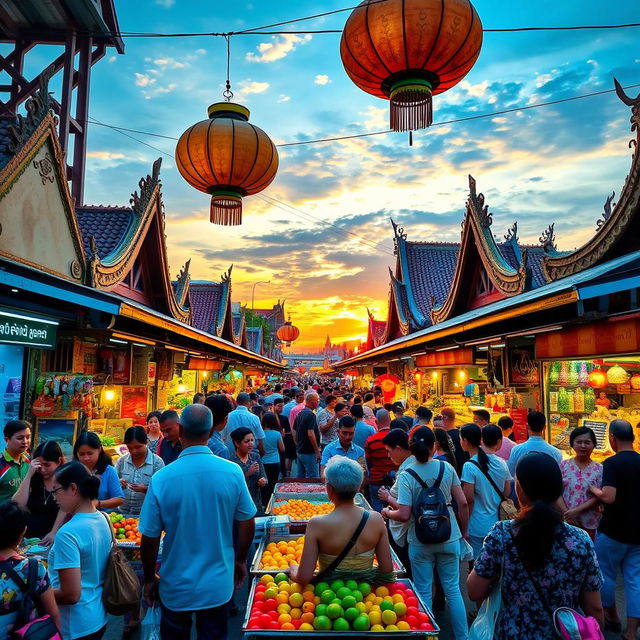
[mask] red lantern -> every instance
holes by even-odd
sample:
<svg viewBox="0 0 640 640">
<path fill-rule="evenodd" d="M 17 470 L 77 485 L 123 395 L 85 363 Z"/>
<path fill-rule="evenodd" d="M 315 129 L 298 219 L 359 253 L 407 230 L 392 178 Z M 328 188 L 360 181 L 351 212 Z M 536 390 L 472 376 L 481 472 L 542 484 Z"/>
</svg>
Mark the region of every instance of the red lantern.
<svg viewBox="0 0 640 640">
<path fill-rule="evenodd" d="M 277 331 L 276 335 L 279 340 L 285 343 L 286 347 L 290 347 L 292 342 L 293 342 L 298 338 L 300 333 L 299 329 L 292 324 L 289 317 L 289 320 L 282 325 Z"/>
<path fill-rule="evenodd" d="M 395 132 L 428 127 L 432 121 L 432 96 L 444 92 L 462 80 L 475 64 L 481 50 L 483 35 L 482 24 L 470 0 L 364 0 L 352 13 L 346 23 L 342 36 L 340 49 L 343 65 L 351 80 L 363 91 L 391 102 L 390 125 Z"/>
<path fill-rule="evenodd" d="M 588 383 L 590 387 L 597 388 L 602 388 L 607 386 L 607 376 L 604 370 L 599 368 L 593 370 L 588 376 Z"/>
<path fill-rule="evenodd" d="M 630 384 L 631 388 L 635 391 L 640 391 L 640 374 L 634 374 L 630 379 Z"/>
</svg>

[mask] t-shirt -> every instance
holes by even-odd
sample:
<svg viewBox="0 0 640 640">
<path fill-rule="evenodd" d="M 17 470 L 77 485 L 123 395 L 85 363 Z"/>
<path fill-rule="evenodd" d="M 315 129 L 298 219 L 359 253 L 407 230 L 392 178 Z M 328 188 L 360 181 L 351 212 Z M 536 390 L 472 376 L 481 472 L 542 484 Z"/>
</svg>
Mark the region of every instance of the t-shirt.
<svg viewBox="0 0 640 640">
<path fill-rule="evenodd" d="M 437 478 L 441 465 L 446 465 L 440 487 L 448 505 L 451 523 L 451 536 L 447 542 L 455 541 L 460 539 L 461 533 L 451 506 L 452 498 L 451 491 L 453 486 L 460 486 L 460 481 L 453 467 L 448 462 L 431 460 L 425 463 L 416 463 L 409 468 L 414 470 L 427 485 L 431 487 Z M 400 505 L 412 506 L 417 502 L 422 486 L 406 471 L 398 475 L 398 496 L 397 500 Z M 416 536 L 413 515 L 411 515 L 411 525 L 408 530 L 407 537 L 409 544 L 421 544 Z"/>
<path fill-rule="evenodd" d="M 511 450 L 516 446 L 515 442 L 507 437 L 503 437 L 502 442 L 500 449 L 496 451 L 496 455 L 508 462 L 510 456 Z"/>
<path fill-rule="evenodd" d="M 119 481 L 118 475 L 115 468 L 111 465 L 107 465 L 103 473 L 99 474 L 100 484 L 98 500 L 102 501 L 114 498 L 124 498 L 125 496 Z"/>
<path fill-rule="evenodd" d="M 469 522 L 469 535 L 484 538 L 499 518 L 499 507 L 502 500 L 485 475 L 472 461 L 478 461 L 477 453 L 462 467 L 461 482 L 474 485 L 474 500 Z M 505 461 L 494 454 L 488 454 L 489 464 L 489 474 L 499 489 L 504 492 L 505 483 L 511 480 L 511 475 Z"/>
<path fill-rule="evenodd" d="M 326 433 L 321 432 L 321 443 L 324 445 L 328 444 L 333 441 L 338 439 L 337 430 L 339 421 L 336 419 Z M 324 407 L 317 415 L 317 421 L 319 428 L 327 424 L 334 416 L 336 412 Z"/>
<path fill-rule="evenodd" d="M 79 601 L 73 605 L 59 605 L 63 638 L 72 640 L 99 631 L 107 622 L 107 616 L 102 601 L 102 593 L 107 565 L 112 543 L 111 529 L 104 515 L 100 512 L 76 514 L 58 530 L 48 558 L 52 585 L 55 589 L 60 587 L 58 570 L 70 568 L 81 568 L 81 592 Z"/>
<path fill-rule="evenodd" d="M 638 545 L 640 541 L 640 454 L 634 451 L 622 451 L 603 461 L 603 473 L 602 486 L 614 487 L 616 491 L 616 497 L 614 503 L 604 505 L 604 512 L 598 530 L 619 543 Z"/>
<path fill-rule="evenodd" d="M 26 454 L 21 454 L 17 462 L 6 449 L 0 457 L 0 503 L 10 501 L 26 476 L 29 469 L 30 461 Z"/>
<path fill-rule="evenodd" d="M 384 476 L 390 471 L 398 468 L 391 460 L 382 441 L 385 436 L 389 433 L 390 429 L 384 429 L 375 433 L 368 438 L 365 443 L 365 450 L 369 481 L 371 484 L 378 485 L 382 483 Z"/>
<path fill-rule="evenodd" d="M 559 466 L 562 460 L 562 454 L 560 450 L 546 442 L 542 436 L 537 436 L 531 435 L 526 441 L 513 447 L 508 462 L 509 471 L 514 475 L 519 459 L 528 453 L 535 452 L 545 453 L 555 459 Z"/>
<path fill-rule="evenodd" d="M 267 429 L 263 432 L 265 433 L 264 444 L 264 448 L 265 452 L 262 458 L 262 464 L 276 464 L 280 462 L 280 458 L 278 444 L 282 440 L 282 436 L 279 431 L 272 429 Z"/>
<path fill-rule="evenodd" d="M 376 433 L 376 428 L 362 421 L 357 421 L 355 427 L 355 434 L 353 439 L 353 443 L 364 449 L 367 439 L 372 435 Z"/>
<path fill-rule="evenodd" d="M 138 484 L 148 486 L 151 478 L 159 469 L 164 467 L 164 463 L 160 457 L 154 454 L 148 449 L 144 463 L 139 467 L 134 464 L 130 454 L 120 457 L 116 463 L 116 471 L 119 477 L 125 480 L 129 485 L 134 484 Z M 124 503 L 119 507 L 119 511 L 124 514 L 137 515 L 139 514 L 146 494 L 135 491 L 129 487 L 124 489 L 125 499 Z"/>
<path fill-rule="evenodd" d="M 30 484 L 30 491 L 27 503 L 27 528 L 26 537 L 33 537 L 42 538 L 48 534 L 52 529 L 59 512 L 59 509 L 54 496 L 52 492 L 47 491 L 41 474 L 37 473 L 32 476 Z"/>
<path fill-rule="evenodd" d="M 308 431 L 314 431 L 317 445 L 320 446 L 320 435 L 315 415 L 312 410 L 308 408 L 304 408 L 298 415 L 295 420 L 294 427 L 296 432 L 297 442 L 297 453 L 304 454 L 314 453 L 315 451 L 309 438 Z"/>
<path fill-rule="evenodd" d="M 179 439 L 175 443 L 171 443 L 167 438 L 163 438 L 157 453 L 162 459 L 165 465 L 165 466 L 174 462 L 180 454 L 182 450 L 182 445 Z"/>
</svg>

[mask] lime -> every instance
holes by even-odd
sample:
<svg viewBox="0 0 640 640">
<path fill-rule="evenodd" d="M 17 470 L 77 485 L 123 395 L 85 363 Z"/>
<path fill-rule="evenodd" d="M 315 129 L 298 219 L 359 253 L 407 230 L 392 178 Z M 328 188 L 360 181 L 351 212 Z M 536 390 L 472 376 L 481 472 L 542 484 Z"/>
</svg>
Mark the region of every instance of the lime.
<svg viewBox="0 0 640 640">
<path fill-rule="evenodd" d="M 327 616 L 319 616 L 314 619 L 313 625 L 316 630 L 330 630 L 332 626 L 331 621 Z"/>
<path fill-rule="evenodd" d="M 345 586 L 343 581 L 339 579 L 332 582 L 330 587 L 334 592 L 341 588 Z"/>
<path fill-rule="evenodd" d="M 405 615 L 407 611 L 407 607 L 405 603 L 403 602 L 398 602 L 394 604 L 393 608 L 398 617 L 401 617 Z"/>
<path fill-rule="evenodd" d="M 344 616 L 349 622 L 353 622 L 360 614 L 360 612 L 355 608 L 349 608 L 344 611 Z"/>
<path fill-rule="evenodd" d="M 335 593 L 331 589 L 327 589 L 322 592 L 320 596 L 321 600 L 321 602 L 325 604 L 329 604 L 335 597 Z"/>
<path fill-rule="evenodd" d="M 368 631 L 370 624 L 369 617 L 365 614 L 360 614 L 352 623 L 354 630 L 361 631 Z"/>
<path fill-rule="evenodd" d="M 336 590 L 336 597 L 341 600 L 347 596 L 351 596 L 351 590 L 345 586 L 346 587 L 340 587 L 340 588 Z"/>
<path fill-rule="evenodd" d="M 318 617 L 322 616 L 326 616 L 327 605 L 325 604 L 318 604 L 315 609 L 315 615 Z"/>
<path fill-rule="evenodd" d="M 394 625 L 397 621 L 397 617 L 396 613 L 392 610 L 384 610 L 382 613 L 382 622 L 386 625 Z"/>
<path fill-rule="evenodd" d="M 345 619 L 341 617 L 336 619 L 333 623 L 333 629 L 335 630 L 344 631 L 348 631 L 350 628 L 349 622 Z"/>
<path fill-rule="evenodd" d="M 346 580 L 345 586 L 351 590 L 354 590 L 358 588 L 358 583 L 354 580 L 348 580 L 347 582 Z"/>
<path fill-rule="evenodd" d="M 279 583 L 288 580 L 288 578 L 287 574 L 281 572 L 277 574 L 276 574 L 274 578 L 274 582 Z"/>
<path fill-rule="evenodd" d="M 332 603 L 327 606 L 326 614 L 328 618 L 335 620 L 343 615 L 343 611 L 342 607 L 338 604 L 334 604 Z"/>
<path fill-rule="evenodd" d="M 367 583 L 362 582 L 358 585 L 358 589 L 363 595 L 365 597 L 371 593 L 371 586 Z"/>
<path fill-rule="evenodd" d="M 364 597 L 361 591 L 356 589 L 351 592 L 351 595 L 355 598 L 356 602 L 360 602 L 364 600 Z"/>
<path fill-rule="evenodd" d="M 379 604 L 380 608 L 382 612 L 389 610 L 393 611 L 394 607 L 394 603 L 386 600 L 384 600 Z"/>
<path fill-rule="evenodd" d="M 355 607 L 356 601 L 356 600 L 352 595 L 348 595 L 342 599 L 342 604 L 343 608 L 347 609 L 350 608 Z"/>
<path fill-rule="evenodd" d="M 325 582 L 320 582 L 315 585 L 315 587 L 314 591 L 316 595 L 319 595 L 326 590 L 330 589 L 329 583 Z"/>
</svg>

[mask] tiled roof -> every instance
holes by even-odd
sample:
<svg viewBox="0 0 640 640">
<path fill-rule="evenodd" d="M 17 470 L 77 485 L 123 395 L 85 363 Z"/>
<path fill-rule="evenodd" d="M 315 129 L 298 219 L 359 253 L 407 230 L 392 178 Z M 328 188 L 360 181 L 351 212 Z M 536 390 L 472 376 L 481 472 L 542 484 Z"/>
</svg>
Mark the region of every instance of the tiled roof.
<svg viewBox="0 0 640 640">
<path fill-rule="evenodd" d="M 262 345 L 261 346 L 262 336 L 262 326 L 258 327 L 247 327 L 247 335 L 248 349 L 255 353 L 260 353 Z"/>
<path fill-rule="evenodd" d="M 215 332 L 217 320 L 219 316 L 220 306 L 222 302 L 223 283 L 207 283 L 191 282 L 189 293 L 190 306 L 192 315 L 192 325 L 199 330 L 212 333 Z"/>
<path fill-rule="evenodd" d="M 532 274 L 532 286 L 534 289 L 547 283 L 542 268 L 542 263 L 545 253 L 541 245 L 518 245 L 521 252 L 526 248 L 528 252 L 528 266 L 531 270 Z M 515 253 L 513 245 L 509 242 L 497 244 L 499 249 L 505 259 L 512 268 L 518 269 L 520 265 Z"/>
<path fill-rule="evenodd" d="M 90 238 L 93 234 L 96 241 L 99 256 L 103 259 L 115 251 L 122 241 L 130 227 L 134 218 L 133 210 L 129 207 L 107 206 L 100 205 L 92 206 L 84 205 L 76 209 L 76 214 L 83 240 L 85 251 L 88 257 L 92 257 L 90 246 Z"/>
<path fill-rule="evenodd" d="M 456 267 L 456 257 L 459 250 L 459 243 L 436 243 L 406 242 L 408 269 L 407 278 L 412 288 L 414 298 L 419 309 L 426 318 L 430 318 L 432 303 L 432 297 L 435 297 L 437 305 L 443 303 L 448 294 Z"/>
<path fill-rule="evenodd" d="M 240 314 L 234 313 L 232 317 L 233 325 L 233 331 L 236 336 L 238 336 L 241 330 L 242 326 L 243 316 Z"/>
<path fill-rule="evenodd" d="M 16 119 L 12 117 L 0 117 L 0 166 L 7 164 L 13 155 L 13 154 L 9 148 L 9 144 L 11 140 L 9 129 L 11 125 L 16 123 Z"/>
</svg>

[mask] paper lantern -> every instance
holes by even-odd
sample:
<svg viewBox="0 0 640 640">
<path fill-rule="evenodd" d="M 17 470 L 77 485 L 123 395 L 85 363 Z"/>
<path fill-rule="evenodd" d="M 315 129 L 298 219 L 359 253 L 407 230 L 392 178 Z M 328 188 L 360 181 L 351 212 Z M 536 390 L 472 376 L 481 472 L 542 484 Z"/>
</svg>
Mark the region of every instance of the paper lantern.
<svg viewBox="0 0 640 640">
<path fill-rule="evenodd" d="M 631 377 L 630 382 L 631 388 L 635 391 L 640 391 L 640 374 L 635 374 Z"/>
<path fill-rule="evenodd" d="M 250 113 L 246 107 L 233 103 L 225 102 L 211 105 L 208 110 L 209 120 L 200 121 L 185 131 L 177 143 L 175 155 L 177 168 L 185 180 L 196 189 L 211 195 L 210 220 L 213 224 L 238 225 L 242 223 L 242 197 L 262 192 L 275 178 L 279 162 L 277 149 L 267 134 L 256 126 L 248 122 Z"/>
<path fill-rule="evenodd" d="M 344 67 L 351 80 L 362 90 L 379 98 L 390 100 L 390 126 L 395 132 L 428 127 L 432 121 L 432 96 L 442 93 L 460 82 L 473 67 L 481 50 L 483 34 L 480 18 L 469 0 L 365 0 L 349 15 L 341 39 L 340 52 Z"/>
<path fill-rule="evenodd" d="M 607 373 L 607 380 L 609 384 L 626 384 L 629 378 L 629 374 L 619 365 L 615 365 L 609 369 Z"/>
<path fill-rule="evenodd" d="M 276 335 L 279 340 L 285 343 L 287 347 L 290 347 L 292 343 L 299 337 L 300 332 L 298 328 L 293 325 L 292 324 L 289 316 L 289 320 L 286 322 L 277 330 Z"/>
<path fill-rule="evenodd" d="M 588 377 L 588 383 L 590 387 L 597 388 L 604 388 L 607 384 L 607 375 L 601 368 L 597 368 L 590 373 Z"/>
</svg>

